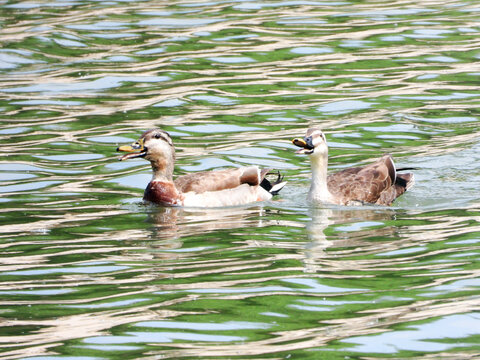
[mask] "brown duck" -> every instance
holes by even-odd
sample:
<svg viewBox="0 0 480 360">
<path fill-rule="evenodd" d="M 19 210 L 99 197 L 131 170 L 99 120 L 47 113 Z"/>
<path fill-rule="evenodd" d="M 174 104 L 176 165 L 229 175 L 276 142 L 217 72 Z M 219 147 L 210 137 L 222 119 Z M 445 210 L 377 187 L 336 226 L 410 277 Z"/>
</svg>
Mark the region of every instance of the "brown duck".
<svg viewBox="0 0 480 360">
<path fill-rule="evenodd" d="M 274 183 L 270 183 L 265 177 L 269 173 L 269 169 L 260 170 L 257 166 L 252 166 L 213 171 L 199 172 L 177 177 L 174 182 L 173 174 L 175 159 L 175 149 L 170 135 L 165 131 L 158 129 L 154 129 L 144 132 L 139 140 L 132 144 L 118 147 L 116 151 L 128 152 L 118 160 L 124 160 L 141 157 L 151 162 L 153 177 L 145 190 L 143 199 L 146 201 L 168 206 L 207 207 L 216 207 L 240 205 L 260 201 L 269 200 L 281 190 L 286 183 L 282 181 L 280 174 Z"/>
<path fill-rule="evenodd" d="M 325 136 L 321 130 L 314 128 L 309 128 L 305 137 L 292 140 L 293 144 L 301 148 L 297 153 L 310 155 L 312 174 L 311 186 L 308 195 L 309 201 L 345 205 L 360 205 L 366 203 L 382 205 L 391 205 L 395 199 L 414 185 L 414 173 L 407 173 L 399 174 L 397 171 L 413 169 L 409 168 L 397 169 L 390 155 L 385 155 L 373 163 L 360 167 L 349 168 L 327 176 L 328 156 L 328 148 Z"/>
</svg>

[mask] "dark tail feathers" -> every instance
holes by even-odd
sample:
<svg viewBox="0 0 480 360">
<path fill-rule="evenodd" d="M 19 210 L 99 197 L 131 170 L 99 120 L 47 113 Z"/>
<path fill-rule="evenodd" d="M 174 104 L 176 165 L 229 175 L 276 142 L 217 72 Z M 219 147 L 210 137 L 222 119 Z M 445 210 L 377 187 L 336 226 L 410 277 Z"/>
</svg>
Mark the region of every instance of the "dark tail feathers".
<svg viewBox="0 0 480 360">
<path fill-rule="evenodd" d="M 412 167 L 405 167 L 401 168 L 397 168 L 396 170 L 397 172 L 404 171 L 418 170 L 418 168 Z"/>
<path fill-rule="evenodd" d="M 260 185 L 263 188 L 269 192 L 274 196 L 278 194 L 282 188 L 287 184 L 283 180 L 284 178 L 279 171 L 276 172 L 277 176 L 277 177 L 275 181 L 271 182 L 265 176 L 262 181 Z M 269 175 L 273 173 L 272 172 L 269 172 L 265 175 Z"/>
</svg>

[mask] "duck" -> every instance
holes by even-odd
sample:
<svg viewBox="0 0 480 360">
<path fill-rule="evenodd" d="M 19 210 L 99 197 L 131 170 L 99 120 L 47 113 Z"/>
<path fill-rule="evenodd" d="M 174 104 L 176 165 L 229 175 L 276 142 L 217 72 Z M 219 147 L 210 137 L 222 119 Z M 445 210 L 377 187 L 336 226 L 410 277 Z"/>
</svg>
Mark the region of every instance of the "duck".
<svg viewBox="0 0 480 360">
<path fill-rule="evenodd" d="M 283 176 L 277 171 L 277 179 L 273 182 L 268 181 L 265 175 L 272 174 L 271 169 L 261 169 L 257 166 L 249 166 L 193 173 L 173 178 L 175 159 L 175 148 L 171 137 L 168 132 L 156 128 L 144 132 L 138 140 L 130 145 L 124 145 L 117 148 L 118 152 L 127 152 L 118 159 L 122 161 L 134 158 L 143 158 L 151 163 L 153 175 L 144 192 L 143 201 L 166 206 L 201 207 L 218 207 L 242 205 L 256 202 L 269 200 L 281 190 L 287 184 L 283 180 Z"/>
<path fill-rule="evenodd" d="M 327 176 L 328 160 L 328 147 L 325 135 L 319 128 L 309 128 L 303 138 L 294 138 L 291 143 L 301 148 L 295 153 L 309 155 L 312 173 L 311 185 L 308 194 L 308 200 L 314 203 L 345 205 L 362 205 L 371 204 L 389 206 L 401 195 L 411 188 L 415 184 L 414 173 L 398 173 L 407 170 L 412 170 L 416 168 L 407 168 L 397 169 L 390 154 L 386 154 L 372 163 L 364 166 L 348 168 Z"/>
</svg>

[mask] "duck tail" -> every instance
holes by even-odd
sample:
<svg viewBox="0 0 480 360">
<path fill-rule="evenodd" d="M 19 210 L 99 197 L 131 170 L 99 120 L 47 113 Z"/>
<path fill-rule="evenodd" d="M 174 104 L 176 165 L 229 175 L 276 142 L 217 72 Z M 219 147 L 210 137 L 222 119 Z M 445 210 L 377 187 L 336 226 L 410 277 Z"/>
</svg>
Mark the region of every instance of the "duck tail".
<svg viewBox="0 0 480 360">
<path fill-rule="evenodd" d="M 397 168 L 396 171 L 399 172 L 404 171 L 419 170 L 418 168 L 414 167 L 404 167 L 400 168 Z"/>
<path fill-rule="evenodd" d="M 262 170 L 262 176 L 263 178 L 260 184 L 260 186 L 270 193 L 274 196 L 278 194 L 286 184 L 287 182 L 282 180 L 285 178 L 283 177 L 279 171 L 273 172 L 273 173 L 268 169 L 266 170 Z M 266 177 L 266 175 L 274 174 L 276 173 L 277 174 L 277 178 L 273 182 L 269 181 Z"/>
</svg>

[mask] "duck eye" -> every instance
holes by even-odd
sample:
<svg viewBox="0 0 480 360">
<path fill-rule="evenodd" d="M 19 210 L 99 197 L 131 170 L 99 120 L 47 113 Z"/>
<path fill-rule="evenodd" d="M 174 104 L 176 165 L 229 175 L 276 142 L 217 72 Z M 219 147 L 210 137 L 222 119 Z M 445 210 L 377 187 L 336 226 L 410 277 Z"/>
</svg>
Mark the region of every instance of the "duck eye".
<svg viewBox="0 0 480 360">
<path fill-rule="evenodd" d="M 160 139 L 161 137 L 162 136 L 158 133 L 153 136 L 157 139 Z"/>
</svg>

